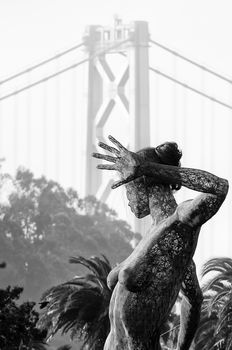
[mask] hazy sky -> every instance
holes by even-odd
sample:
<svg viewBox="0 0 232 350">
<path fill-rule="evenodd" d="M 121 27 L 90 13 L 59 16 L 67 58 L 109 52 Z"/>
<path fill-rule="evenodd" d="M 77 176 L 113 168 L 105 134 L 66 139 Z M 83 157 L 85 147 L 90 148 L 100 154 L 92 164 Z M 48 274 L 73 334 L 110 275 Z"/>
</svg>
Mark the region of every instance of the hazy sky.
<svg viewBox="0 0 232 350">
<path fill-rule="evenodd" d="M 119 0 L 115 1 L 109 0 L 24 0 L 0 0 L 0 45 L 1 49 L 0 64 L 0 76 L 4 77 L 6 75 L 49 56 L 56 52 L 69 47 L 80 41 L 85 24 L 100 24 L 105 25 L 111 23 L 114 14 L 119 14 L 125 21 L 140 20 L 145 20 L 149 22 L 150 30 L 152 37 L 183 53 L 227 74 L 232 76 L 232 52 L 231 43 L 232 23 L 231 19 L 232 5 L 231 0 L 142 0 Z"/>
<path fill-rule="evenodd" d="M 231 42 L 232 24 L 231 16 L 232 10 L 232 0 L 138 0 L 84 0 L 0 0 L 0 81 L 8 76 L 81 42 L 85 26 L 93 24 L 107 25 L 113 23 L 113 15 L 120 15 L 125 23 L 141 19 L 149 23 L 151 38 L 227 76 L 232 78 L 232 46 Z M 72 88 L 67 91 L 65 80 L 60 80 L 58 88 L 52 83 L 46 85 L 43 91 L 38 89 L 38 96 L 33 92 L 0 104 L 0 157 L 5 156 L 10 169 L 12 164 L 29 166 L 36 174 L 45 173 L 49 177 L 59 181 L 65 186 L 74 186 L 79 190 L 82 186 L 83 180 L 78 177 L 81 171 L 79 164 L 74 160 L 85 156 L 81 137 L 83 131 L 79 120 L 74 129 L 76 117 L 82 115 L 82 107 L 78 103 L 72 108 L 66 107 L 70 98 L 73 106 L 76 98 Z M 168 139 L 177 139 L 187 155 L 183 162 L 189 166 L 202 167 L 223 176 L 232 178 L 232 173 L 227 166 L 230 155 L 229 142 L 231 131 L 231 113 L 209 103 L 204 103 L 191 95 L 183 96 L 183 92 L 179 90 L 173 94 L 173 87 L 163 84 L 161 78 L 153 84 L 159 83 L 160 88 L 159 97 L 157 93 L 156 115 L 152 122 L 155 129 L 159 120 L 160 132 L 155 141 L 164 141 Z M 214 249 L 214 254 L 230 254 L 227 239 L 229 232 L 228 217 L 231 217 L 230 206 L 228 201 L 215 224 L 213 237 L 208 247 L 210 233 L 201 245 L 205 245 L 206 249 Z M 196 82 L 197 89 L 205 84 L 207 92 L 232 104 L 232 86 L 222 86 L 220 82 L 205 78 L 203 85 L 198 82 L 198 73 L 185 69 L 179 73 L 183 79 L 189 74 L 190 81 Z M 151 65 L 156 67 L 166 62 L 153 53 Z M 78 81 L 83 80 L 83 75 L 73 71 L 67 77 L 67 81 L 75 76 Z M 220 245 L 216 233 L 221 230 L 227 233 Z M 173 128 L 165 129 L 171 117 L 177 127 L 174 134 Z M 52 95 L 46 99 L 46 93 L 55 89 L 56 98 Z M 53 156 L 58 147 L 59 155 L 55 166 Z M 191 119 L 186 122 L 185 117 L 186 109 Z M 4 94 L 6 88 L 0 86 L 0 95 Z M 221 148 L 228 150 L 223 159 Z M 76 155 L 70 152 L 71 148 L 76 149 Z M 14 90 L 18 86 L 14 84 L 9 87 Z M 40 100 L 39 95 L 43 95 L 43 106 Z M 31 78 L 27 78 L 23 83 L 29 83 Z M 193 148 L 199 137 L 197 149 Z M 27 131 L 27 136 L 30 140 L 26 142 L 25 137 Z M 30 102 L 25 101 L 30 94 Z M 40 123 L 42 117 L 45 127 Z M 56 101 L 53 107 L 51 101 Z M 58 137 L 52 138 L 52 133 Z M 66 140 L 71 140 L 70 146 Z M 123 210 L 128 214 L 128 208 Z M 62 95 L 63 101 L 59 102 Z"/>
</svg>

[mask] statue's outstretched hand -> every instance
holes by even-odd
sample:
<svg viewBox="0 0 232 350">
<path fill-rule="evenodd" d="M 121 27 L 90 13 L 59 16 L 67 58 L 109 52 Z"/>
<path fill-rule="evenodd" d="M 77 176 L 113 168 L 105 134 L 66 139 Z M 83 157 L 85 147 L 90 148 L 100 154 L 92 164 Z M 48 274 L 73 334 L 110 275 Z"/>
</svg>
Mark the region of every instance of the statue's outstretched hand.
<svg viewBox="0 0 232 350">
<path fill-rule="evenodd" d="M 134 180 L 141 175 L 138 174 L 138 166 L 140 163 L 140 159 L 139 155 L 128 150 L 123 146 L 113 137 L 109 135 L 109 139 L 117 148 L 112 147 L 102 142 L 98 143 L 100 147 L 112 153 L 114 156 L 97 153 L 93 153 L 92 156 L 96 158 L 105 160 L 110 162 L 114 164 L 100 164 L 96 167 L 99 169 L 108 170 L 115 170 L 121 173 L 122 179 L 116 182 L 112 186 L 112 190 L 122 185 Z"/>
</svg>

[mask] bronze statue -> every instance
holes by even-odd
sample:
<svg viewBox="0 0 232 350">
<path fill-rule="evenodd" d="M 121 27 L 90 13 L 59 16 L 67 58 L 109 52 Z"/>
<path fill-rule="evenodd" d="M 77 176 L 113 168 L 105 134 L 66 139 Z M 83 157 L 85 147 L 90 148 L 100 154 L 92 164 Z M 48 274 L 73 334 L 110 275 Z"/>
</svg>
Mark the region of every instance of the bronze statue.
<svg viewBox="0 0 232 350">
<path fill-rule="evenodd" d="M 105 343 L 104 350 L 160 350 L 160 339 L 161 327 L 167 319 L 181 289 L 183 296 L 181 308 L 181 322 L 178 340 L 178 350 L 188 350 L 191 344 L 199 321 L 202 298 L 202 293 L 197 279 L 195 265 L 192 259 L 195 251 L 201 226 L 217 212 L 226 197 L 228 190 L 228 181 L 203 170 L 180 167 L 181 154 L 176 143 L 172 142 L 165 143 L 155 148 L 147 148 L 134 153 L 129 151 L 110 135 L 109 140 L 117 147 L 112 147 L 100 141 L 99 146 L 113 155 L 94 153 L 93 156 L 110 162 L 110 164 L 101 164 L 96 167 L 105 170 L 117 170 L 120 174 L 122 179 L 113 184 L 112 189 L 125 184 L 130 207 L 136 217 L 141 218 L 151 214 L 153 221 L 151 228 L 128 258 L 112 270 L 108 277 L 108 284 L 110 288 L 114 288 L 110 304 L 110 314 L 111 330 Z M 195 198 L 177 205 L 173 195 L 173 190 L 178 190 L 182 186 L 202 193 Z"/>
</svg>

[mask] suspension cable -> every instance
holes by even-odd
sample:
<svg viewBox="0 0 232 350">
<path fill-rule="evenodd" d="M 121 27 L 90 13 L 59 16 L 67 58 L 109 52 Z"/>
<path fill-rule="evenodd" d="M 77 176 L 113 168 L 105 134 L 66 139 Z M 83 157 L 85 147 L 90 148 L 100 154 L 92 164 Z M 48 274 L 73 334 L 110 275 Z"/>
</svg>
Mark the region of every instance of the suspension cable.
<svg viewBox="0 0 232 350">
<path fill-rule="evenodd" d="M 171 49 L 164 45 L 153 40 L 150 40 L 151 43 L 174 55 L 187 62 L 217 77 L 225 81 L 230 84 L 232 84 L 232 79 L 231 79 L 220 74 L 215 71 L 210 69 L 203 65 L 198 63 L 197 62 L 190 59 Z"/>
<path fill-rule="evenodd" d="M 20 71 L 20 72 L 10 76 L 1 81 L 0 80 L 0 85 L 2 85 L 12 80 L 21 76 L 38 68 L 50 62 L 67 54 L 79 48 L 85 44 L 83 42 L 70 48 L 51 57 L 47 59 L 42 61 L 39 63 L 27 68 L 24 70 Z"/>
<path fill-rule="evenodd" d="M 103 55 L 109 51 L 110 51 L 116 48 L 129 41 L 129 39 L 125 40 L 111 46 L 104 50 L 100 50 L 94 54 L 87 58 L 82 60 L 79 62 L 65 68 L 55 73 L 45 77 L 35 82 L 25 86 L 24 87 L 14 91 L 1 97 L 0 96 L 0 101 L 2 101 L 6 99 L 16 95 L 24 91 L 36 86 L 40 84 L 48 81 L 57 76 L 66 72 L 79 66 L 86 62 L 90 61 L 101 55 Z"/>
<path fill-rule="evenodd" d="M 150 70 L 177 84 L 197 94 L 223 106 L 231 110 L 232 110 L 232 106 L 224 102 L 219 100 L 214 97 L 207 94 L 190 86 L 185 83 L 178 80 L 162 72 L 161 71 L 151 67 L 149 67 Z"/>
</svg>

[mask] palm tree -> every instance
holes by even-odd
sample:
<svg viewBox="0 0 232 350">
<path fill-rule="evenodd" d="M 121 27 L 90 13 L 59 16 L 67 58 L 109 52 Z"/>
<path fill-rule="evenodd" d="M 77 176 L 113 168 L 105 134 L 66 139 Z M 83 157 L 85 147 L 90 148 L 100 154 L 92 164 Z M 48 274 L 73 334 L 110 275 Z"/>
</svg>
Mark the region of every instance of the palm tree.
<svg viewBox="0 0 232 350">
<path fill-rule="evenodd" d="M 57 286 L 53 287 L 45 292 L 41 298 L 40 307 L 43 311 L 40 317 L 39 327 L 48 331 L 48 341 L 60 330 L 64 333 L 71 332 L 71 340 L 76 338 L 83 341 L 82 350 L 102 350 L 104 346 L 107 336 L 110 330 L 109 311 L 109 305 L 112 292 L 107 285 L 107 276 L 111 270 L 111 266 L 107 258 L 104 255 L 103 258 L 93 257 L 87 259 L 79 256 L 70 258 L 70 263 L 81 264 L 89 269 L 91 273 L 84 276 L 77 276 L 72 280 Z M 176 346 L 179 326 L 179 316 L 173 308 L 167 323 L 163 326 L 161 340 L 163 348 L 168 348 Z M 180 303 L 179 296 L 176 303 Z"/>
<path fill-rule="evenodd" d="M 71 346 L 67 344 L 68 345 L 63 345 L 56 349 L 59 350 L 71 350 Z"/>
<path fill-rule="evenodd" d="M 111 268 L 108 260 L 104 255 L 102 258 L 94 257 L 87 259 L 79 256 L 70 258 L 70 263 L 80 264 L 88 268 L 91 272 L 84 276 L 78 276 L 67 282 L 51 288 L 44 293 L 41 299 L 40 307 L 43 311 L 40 318 L 39 324 L 40 328 L 48 330 L 48 340 L 52 338 L 60 329 L 63 334 L 70 331 L 72 340 L 76 338 L 83 341 L 82 349 L 86 348 L 89 350 L 102 350 L 109 331 L 110 326 L 108 313 L 110 300 L 112 292 L 108 287 L 106 281 Z"/>
<path fill-rule="evenodd" d="M 204 298 L 202 309 L 200 324 L 195 337 L 195 349 L 200 350 L 219 349 L 228 350 L 232 348 L 232 259 L 228 258 L 215 258 L 209 260 L 203 267 L 202 275 L 205 276 L 207 275 L 208 279 L 203 288 Z"/>
</svg>

